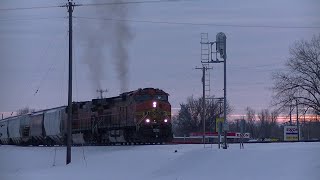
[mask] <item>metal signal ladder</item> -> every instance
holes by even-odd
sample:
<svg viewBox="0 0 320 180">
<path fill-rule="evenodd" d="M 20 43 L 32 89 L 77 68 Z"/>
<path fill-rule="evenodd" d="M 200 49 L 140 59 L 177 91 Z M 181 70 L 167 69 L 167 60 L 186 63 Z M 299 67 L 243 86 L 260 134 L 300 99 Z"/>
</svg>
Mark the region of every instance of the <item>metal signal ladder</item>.
<svg viewBox="0 0 320 180">
<path fill-rule="evenodd" d="M 209 65 L 210 57 L 210 43 L 208 37 L 208 33 L 201 33 L 201 60 L 202 64 L 207 70 L 205 72 L 205 98 L 208 99 L 211 97 L 210 92 L 210 63 Z"/>
</svg>

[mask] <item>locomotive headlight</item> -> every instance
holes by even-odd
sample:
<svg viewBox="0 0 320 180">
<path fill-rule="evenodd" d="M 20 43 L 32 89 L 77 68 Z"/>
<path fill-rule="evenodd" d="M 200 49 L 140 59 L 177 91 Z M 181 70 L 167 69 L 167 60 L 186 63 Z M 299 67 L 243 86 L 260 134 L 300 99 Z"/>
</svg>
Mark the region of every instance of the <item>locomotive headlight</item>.
<svg viewBox="0 0 320 180">
<path fill-rule="evenodd" d="M 146 119 L 146 121 L 145 119 L 146 123 L 150 123 L 150 119 Z"/>
<path fill-rule="evenodd" d="M 164 119 L 164 122 L 167 123 L 169 121 L 166 119 Z"/>
<path fill-rule="evenodd" d="M 153 102 L 153 108 L 156 108 L 157 106 L 157 102 Z"/>
</svg>

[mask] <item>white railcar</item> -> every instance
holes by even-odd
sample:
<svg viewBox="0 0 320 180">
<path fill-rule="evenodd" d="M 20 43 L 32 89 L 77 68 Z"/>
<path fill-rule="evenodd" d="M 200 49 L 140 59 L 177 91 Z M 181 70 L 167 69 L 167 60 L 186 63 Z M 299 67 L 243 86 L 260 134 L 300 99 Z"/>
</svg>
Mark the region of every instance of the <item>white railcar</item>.
<svg viewBox="0 0 320 180">
<path fill-rule="evenodd" d="M 66 113 L 66 108 L 64 107 L 60 107 L 58 108 L 52 109 L 45 112 L 44 113 L 44 123 L 43 121 L 44 126 L 45 134 L 48 139 L 46 140 L 49 141 L 53 141 L 55 145 L 56 144 L 63 144 L 64 140 L 66 123 L 67 116 Z"/>
<path fill-rule="evenodd" d="M 5 120 L 1 120 L 0 123 L 0 140 L 2 144 L 7 144 L 9 143 L 8 128 L 8 121 L 6 118 Z"/>
<path fill-rule="evenodd" d="M 12 141 L 12 143 L 17 145 L 20 144 L 21 140 L 20 127 L 20 122 L 21 116 L 17 116 L 15 117 L 9 118 L 8 121 L 8 133 L 9 137 Z"/>
</svg>

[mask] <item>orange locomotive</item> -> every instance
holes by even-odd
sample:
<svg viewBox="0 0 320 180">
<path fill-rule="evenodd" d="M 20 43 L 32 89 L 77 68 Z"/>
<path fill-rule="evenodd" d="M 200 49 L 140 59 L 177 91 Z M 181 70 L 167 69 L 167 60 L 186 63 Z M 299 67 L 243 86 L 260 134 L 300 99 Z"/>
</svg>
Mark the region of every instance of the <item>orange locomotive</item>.
<svg viewBox="0 0 320 180">
<path fill-rule="evenodd" d="M 103 144 L 126 143 L 142 143 L 165 142 L 170 142 L 172 138 L 171 111 L 171 106 L 168 100 L 168 94 L 162 90 L 153 88 L 146 88 L 124 93 L 123 93 L 115 97 L 99 99 L 93 99 L 92 101 L 86 102 L 75 103 L 73 109 L 73 125 L 74 143 L 92 143 Z"/>
</svg>

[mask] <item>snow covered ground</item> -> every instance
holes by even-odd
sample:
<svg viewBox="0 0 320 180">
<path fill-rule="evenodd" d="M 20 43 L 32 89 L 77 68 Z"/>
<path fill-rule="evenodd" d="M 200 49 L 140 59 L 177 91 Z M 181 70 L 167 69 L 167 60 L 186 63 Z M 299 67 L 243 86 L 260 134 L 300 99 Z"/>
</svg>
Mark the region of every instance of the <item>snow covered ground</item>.
<svg viewBox="0 0 320 180">
<path fill-rule="evenodd" d="M 273 144 L 245 144 L 245 149 L 239 149 L 239 144 L 231 144 L 228 150 L 217 149 L 217 145 L 213 145 L 213 148 L 204 148 L 203 145 L 164 145 L 142 146 L 120 146 L 98 147 L 72 147 L 73 156 L 71 165 L 65 166 L 65 147 L 30 147 L 0 146 L 0 180 L 93 180 L 160 180 L 210 180 L 214 179 L 233 180 L 320 180 L 320 143 L 275 143 Z"/>
</svg>

